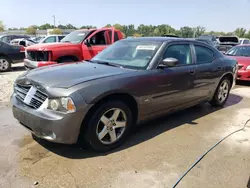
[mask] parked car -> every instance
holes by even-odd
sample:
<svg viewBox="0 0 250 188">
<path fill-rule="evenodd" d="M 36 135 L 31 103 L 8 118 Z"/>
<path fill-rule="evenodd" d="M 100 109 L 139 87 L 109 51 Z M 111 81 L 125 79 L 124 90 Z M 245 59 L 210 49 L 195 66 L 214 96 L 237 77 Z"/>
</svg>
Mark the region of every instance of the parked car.
<svg viewBox="0 0 250 188">
<path fill-rule="evenodd" d="M 226 57 L 217 50 L 204 43 L 193 40 L 162 37 L 143 37 L 126 39 L 118 41 L 98 54 L 88 62 L 82 63 L 68 63 L 35 69 L 27 72 L 19 77 L 14 84 L 14 92 L 12 96 L 13 112 L 15 118 L 35 136 L 54 142 L 72 144 L 77 142 L 86 143 L 91 148 L 97 151 L 105 151 L 115 148 L 124 142 L 128 137 L 132 127 L 137 123 L 178 110 L 192 106 L 200 103 L 207 102 L 214 106 L 223 106 L 227 100 L 230 89 L 234 86 L 237 69 L 237 61 Z"/>
<path fill-rule="evenodd" d="M 240 80 L 250 81 L 250 44 L 245 44 L 247 45 L 239 45 L 232 48 L 227 52 L 225 54 L 230 57 L 236 59 L 238 62 L 238 70 L 237 79 Z"/>
<path fill-rule="evenodd" d="M 11 65 L 14 63 L 22 62 L 25 56 L 25 49 L 23 46 L 19 46 L 11 45 L 5 42 L 0 41 L 0 72 L 7 71 L 8 71 L 11 69 Z"/>
<path fill-rule="evenodd" d="M 219 43 L 217 39 L 218 37 L 214 35 L 207 35 L 205 34 L 200 36 L 196 39 L 201 40 L 207 40 L 211 41 L 214 45 L 214 46 L 218 46 Z"/>
<path fill-rule="evenodd" d="M 250 44 L 250 39 L 245 38 L 241 38 L 240 37 L 239 42 L 240 45 L 245 44 Z"/>
<path fill-rule="evenodd" d="M 35 37 L 31 38 L 31 40 L 37 43 L 39 43 L 43 38 L 44 40 L 45 36 L 37 36 L 39 37 Z"/>
<path fill-rule="evenodd" d="M 43 66 L 66 62 L 75 62 L 85 60 L 89 60 L 109 45 L 123 38 L 123 36 L 120 31 L 113 28 L 100 28 L 102 29 L 77 30 L 72 32 L 62 39 L 61 43 L 45 44 L 39 44 L 31 46 L 26 48 L 26 57 L 24 61 L 25 67 L 31 69 Z"/>
<path fill-rule="evenodd" d="M 236 36 L 221 36 L 217 39 L 219 43 L 217 46 L 217 49 L 223 53 L 227 52 L 228 50 L 237 45 L 239 45 L 239 38 Z"/>
<path fill-rule="evenodd" d="M 39 43 L 52 43 L 59 42 L 66 36 L 64 35 L 49 35 L 39 41 Z"/>
<path fill-rule="evenodd" d="M 31 37 L 27 35 L 20 35 L 14 34 L 16 35 L 10 34 L 6 34 L 1 36 L 0 37 L 0 41 L 7 42 L 5 43 L 10 43 L 11 40 L 22 38 L 28 39 Z"/>
<path fill-rule="evenodd" d="M 15 45 L 21 45 L 25 47 L 30 46 L 36 44 L 36 42 L 34 42 L 34 41 L 30 39 L 21 38 L 19 39 L 15 39 L 11 41 L 10 40 L 10 44 Z"/>
</svg>

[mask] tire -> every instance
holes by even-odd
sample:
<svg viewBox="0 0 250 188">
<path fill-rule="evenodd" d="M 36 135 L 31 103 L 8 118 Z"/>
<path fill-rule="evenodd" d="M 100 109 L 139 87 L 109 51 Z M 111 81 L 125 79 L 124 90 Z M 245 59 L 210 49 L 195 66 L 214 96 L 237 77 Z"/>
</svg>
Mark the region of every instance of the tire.
<svg viewBox="0 0 250 188">
<path fill-rule="evenodd" d="M 11 68 L 11 60 L 8 58 L 4 56 L 0 56 L 0 72 L 6 72 L 10 70 Z"/>
<path fill-rule="evenodd" d="M 226 77 L 224 77 L 220 82 L 216 90 L 212 100 L 210 102 L 211 106 L 215 106 L 216 107 L 220 106 L 220 107 L 224 106 L 224 105 L 226 102 L 228 98 L 231 86 L 231 84 L 230 80 Z"/>
<path fill-rule="evenodd" d="M 81 133 L 80 138 L 80 143 L 87 144 L 88 148 L 95 151 L 100 152 L 105 152 L 113 149 L 119 146 L 125 142 L 129 135 L 133 122 L 132 115 L 131 111 L 127 105 L 120 101 L 115 100 L 113 101 L 109 101 L 102 104 L 96 109 L 95 109 L 93 113 L 87 121 L 87 123 L 82 126 L 87 126 L 87 130 L 83 133 Z M 117 121 L 111 121 L 111 119 L 116 120 L 114 112 L 118 112 L 118 116 Z M 118 128 L 118 123 L 122 127 Z M 101 122 L 101 116 L 103 120 Z M 103 117 L 104 114 L 106 118 Z M 114 136 L 114 132 L 115 134 L 117 136 Z"/>
</svg>

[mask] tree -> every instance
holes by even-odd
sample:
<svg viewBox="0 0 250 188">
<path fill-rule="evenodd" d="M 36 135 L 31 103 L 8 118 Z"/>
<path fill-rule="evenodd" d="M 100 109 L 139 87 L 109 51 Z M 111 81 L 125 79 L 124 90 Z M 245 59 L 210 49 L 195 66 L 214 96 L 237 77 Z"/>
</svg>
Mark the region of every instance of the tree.
<svg viewBox="0 0 250 188">
<path fill-rule="evenodd" d="M 237 35 L 239 37 L 244 37 L 246 33 L 246 29 L 242 28 L 237 28 L 234 33 L 236 34 L 234 35 Z"/>
<path fill-rule="evenodd" d="M 5 28 L 3 23 L 4 22 L 0 21 L 0 32 L 4 31 Z"/>
<path fill-rule="evenodd" d="M 54 26 L 48 23 L 47 23 L 45 24 L 44 24 L 38 27 L 39 30 L 43 30 L 52 29 L 54 28 Z"/>
<path fill-rule="evenodd" d="M 62 30 L 60 28 L 56 28 L 54 29 L 48 33 L 52 34 L 56 34 L 58 35 L 62 34 Z"/>
<path fill-rule="evenodd" d="M 185 26 L 186 27 L 181 27 L 180 29 L 180 33 L 181 37 L 186 38 L 192 38 L 193 36 L 193 29 L 191 27 Z"/>
<path fill-rule="evenodd" d="M 32 35 L 36 35 L 36 30 L 37 30 L 35 26 L 33 26 L 35 25 L 31 26 L 26 29 L 26 33 Z"/>
<path fill-rule="evenodd" d="M 205 27 L 199 26 L 193 29 L 195 29 L 195 37 L 198 37 L 204 34 L 206 30 Z"/>
<path fill-rule="evenodd" d="M 81 26 L 80 29 L 95 29 L 96 27 L 91 25 L 87 25 L 85 26 Z"/>
</svg>

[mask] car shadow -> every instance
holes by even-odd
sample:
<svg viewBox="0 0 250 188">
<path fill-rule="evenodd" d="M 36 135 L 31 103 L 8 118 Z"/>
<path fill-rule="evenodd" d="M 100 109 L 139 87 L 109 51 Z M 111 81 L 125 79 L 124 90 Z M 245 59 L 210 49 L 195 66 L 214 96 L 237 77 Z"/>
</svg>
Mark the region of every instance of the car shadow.
<svg viewBox="0 0 250 188">
<path fill-rule="evenodd" d="M 134 146 L 143 142 L 151 139 L 159 135 L 164 132 L 168 131 L 184 124 L 189 124 L 195 126 L 200 126 L 194 121 L 197 119 L 204 116 L 228 107 L 238 104 L 242 99 L 242 97 L 232 94 L 231 93 L 227 102 L 223 108 L 216 107 L 212 107 L 207 103 L 195 106 L 166 116 L 149 121 L 140 125 L 136 126 L 131 136 L 126 143 L 119 147 L 111 151 L 104 153 L 98 153 L 90 151 L 81 147 L 77 145 L 66 145 L 53 143 L 37 138 L 34 139 L 45 148 L 52 152 L 64 157 L 74 159 L 79 159 L 95 157 L 100 156 L 105 156 L 128 148 Z"/>
<path fill-rule="evenodd" d="M 237 85 L 246 86 L 250 86 L 250 81 L 237 81 L 236 83 Z"/>
<path fill-rule="evenodd" d="M 12 71 L 18 72 L 19 71 L 25 71 L 26 70 L 24 66 L 14 66 L 16 67 L 12 67 L 11 70 Z"/>
</svg>

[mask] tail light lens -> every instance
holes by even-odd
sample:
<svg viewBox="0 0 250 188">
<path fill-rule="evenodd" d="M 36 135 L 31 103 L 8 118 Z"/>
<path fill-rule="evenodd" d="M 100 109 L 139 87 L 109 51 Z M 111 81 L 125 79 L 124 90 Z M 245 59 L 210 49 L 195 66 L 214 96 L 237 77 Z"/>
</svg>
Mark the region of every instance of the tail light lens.
<svg viewBox="0 0 250 188">
<path fill-rule="evenodd" d="M 20 52 L 25 52 L 25 47 L 24 46 L 20 46 Z"/>
</svg>

